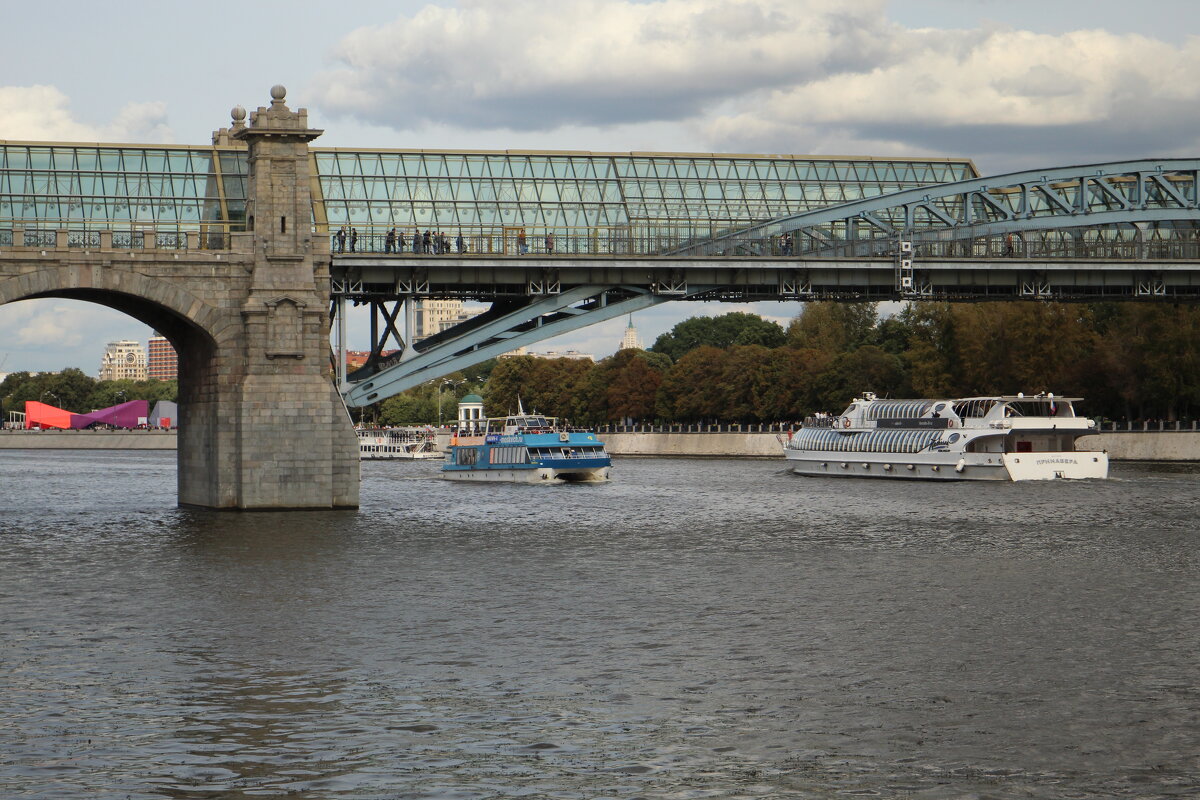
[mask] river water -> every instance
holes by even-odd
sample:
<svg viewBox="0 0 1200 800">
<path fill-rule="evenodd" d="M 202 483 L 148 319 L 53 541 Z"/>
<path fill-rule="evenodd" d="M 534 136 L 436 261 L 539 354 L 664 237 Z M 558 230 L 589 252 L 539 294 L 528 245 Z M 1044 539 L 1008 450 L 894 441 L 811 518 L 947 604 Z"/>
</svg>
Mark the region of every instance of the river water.
<svg viewBox="0 0 1200 800">
<path fill-rule="evenodd" d="M 174 453 L 2 451 L 0 472 L 0 798 L 735 798 L 828 797 L 997 798 L 1194 797 L 1200 790 L 1200 471 L 1117 464 L 1109 482 L 960 484 L 798 478 L 774 460 L 620 459 L 608 486 L 469 485 L 440 481 L 434 463 L 364 463 L 360 512 L 214 513 L 174 508 Z"/>
</svg>

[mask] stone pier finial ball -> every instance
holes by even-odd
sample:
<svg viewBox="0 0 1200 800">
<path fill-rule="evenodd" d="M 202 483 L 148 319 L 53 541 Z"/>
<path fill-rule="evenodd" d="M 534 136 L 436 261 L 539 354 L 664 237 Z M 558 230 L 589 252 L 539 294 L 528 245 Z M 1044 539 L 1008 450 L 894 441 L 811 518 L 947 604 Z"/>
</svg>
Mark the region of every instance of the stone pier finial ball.
<svg viewBox="0 0 1200 800">
<path fill-rule="evenodd" d="M 272 87 L 270 91 L 272 99 L 278 101 L 282 101 L 286 95 L 286 88 L 281 84 L 277 84 Z"/>
<path fill-rule="evenodd" d="M 237 105 L 231 109 L 231 118 L 236 123 L 243 123 L 247 115 L 245 108 L 240 105 Z"/>
</svg>

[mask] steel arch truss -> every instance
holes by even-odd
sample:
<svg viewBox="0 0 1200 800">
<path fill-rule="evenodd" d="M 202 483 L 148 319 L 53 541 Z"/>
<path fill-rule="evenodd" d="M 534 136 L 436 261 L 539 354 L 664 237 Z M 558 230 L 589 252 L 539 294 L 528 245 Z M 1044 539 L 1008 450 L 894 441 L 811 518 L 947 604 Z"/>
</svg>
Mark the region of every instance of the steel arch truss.
<svg viewBox="0 0 1200 800">
<path fill-rule="evenodd" d="M 1200 208 L 1197 191 L 1200 159 L 1166 159 L 1122 162 L 1030 171 L 911 189 L 774 220 L 680 249 L 676 255 L 719 256 L 753 255 L 770 252 L 787 256 L 866 257 L 895 253 L 898 241 L 905 240 L 921 246 L 921 255 L 942 255 L 935 245 L 991 238 L 1001 240 L 1000 248 L 1014 248 L 1036 239 L 1035 232 L 1072 230 L 1071 234 L 1042 236 L 1042 240 L 1054 242 L 1102 239 L 1115 242 L 1178 241 L 1195 243 L 1200 237 Z M 1154 258 L 1153 251 L 1132 251 L 1122 257 Z"/>
<path fill-rule="evenodd" d="M 674 292 L 654 292 L 644 287 L 628 286 L 609 287 L 591 285 L 562 290 L 558 293 L 494 303 L 490 310 L 405 349 L 398 359 L 388 358 L 391 363 L 364 380 L 343 385 L 343 393 L 348 405 L 358 407 L 371 404 L 428 381 L 538 341 L 646 308 L 666 301 L 713 292 L 713 286 L 689 286 Z"/>
</svg>

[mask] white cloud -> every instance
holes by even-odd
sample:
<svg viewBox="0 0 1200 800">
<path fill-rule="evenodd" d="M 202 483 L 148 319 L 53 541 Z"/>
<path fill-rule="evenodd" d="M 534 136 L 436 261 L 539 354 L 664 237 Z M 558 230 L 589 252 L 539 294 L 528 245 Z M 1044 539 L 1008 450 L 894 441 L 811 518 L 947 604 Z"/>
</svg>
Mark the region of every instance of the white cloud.
<svg viewBox="0 0 1200 800">
<path fill-rule="evenodd" d="M 122 313 L 94 303 L 62 299 L 29 299 L 0 306 L 0 360 L 5 360 L 4 371 L 53 371 L 75 366 L 92 375 L 97 373 L 106 343 L 120 339 L 147 340 L 151 332 L 145 325 Z"/>
<path fill-rule="evenodd" d="M 922 30 L 902 33 L 904 58 L 871 70 L 841 74 L 773 91 L 765 103 L 711 120 L 709 134 L 716 142 L 737 147 L 747 138 L 760 145 L 815 138 L 827 148 L 831 137 L 842 143 L 824 152 L 846 152 L 848 142 L 855 152 L 966 155 L 1012 167 L 1030 163 L 1050 164 L 1138 157 L 1159 154 L 1183 154 L 1195 147 L 1200 86 L 1185 77 L 1200 70 L 1200 41 L 1192 39 L 1177 47 L 1137 35 L 1121 35 L 1099 30 L 1076 31 L 1052 36 L 1005 28 L 972 31 Z"/>
<path fill-rule="evenodd" d="M 429 7 L 385 25 L 354 30 L 335 45 L 336 66 L 317 75 L 313 89 L 323 114 L 401 130 L 474 132 L 476 141 L 516 136 L 578 149 L 586 138 L 609 141 L 604 133 L 619 129 L 630 144 L 603 149 L 641 150 L 637 128 L 674 126 L 673 149 L 737 152 L 972 156 L 989 172 L 1022 166 L 1188 152 L 1200 143 L 1195 133 L 1200 96 L 1200 37 L 1187 37 L 1176 43 L 1100 29 L 1036 32 L 991 22 L 964 29 L 913 28 L 892 21 L 882 0 L 848 3 L 837 0 L 589 0 L 565 4 L 550 0 L 474 1 L 455 8 Z"/>
<path fill-rule="evenodd" d="M 654 3 L 538 0 L 507 0 L 503 2 L 468 2 L 457 8 L 426 7 L 413 16 L 380 27 L 359 29 L 343 38 L 334 52 L 342 66 L 317 77 L 316 92 L 324 109 L 399 128 L 413 128 L 435 121 L 482 129 L 543 130 L 576 123 L 601 126 L 633 121 L 678 120 L 698 115 L 729 99 L 846 70 L 860 70 L 892 59 L 894 52 L 881 0 L 845 4 L 839 0 L 666 0 Z"/>
<path fill-rule="evenodd" d="M 73 113 L 67 95 L 54 86 L 0 86 L 0 138 L 14 140 L 94 142 L 103 141 L 119 142 L 170 143 L 174 140 L 168 121 L 165 102 L 127 103 L 109 123 L 96 126 L 78 120 Z"/>
</svg>

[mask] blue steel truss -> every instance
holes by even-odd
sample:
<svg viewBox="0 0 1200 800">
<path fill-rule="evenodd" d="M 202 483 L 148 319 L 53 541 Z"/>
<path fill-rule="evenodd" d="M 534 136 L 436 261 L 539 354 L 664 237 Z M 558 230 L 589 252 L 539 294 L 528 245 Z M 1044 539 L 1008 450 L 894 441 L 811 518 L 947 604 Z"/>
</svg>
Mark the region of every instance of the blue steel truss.
<svg viewBox="0 0 1200 800">
<path fill-rule="evenodd" d="M 347 404 L 354 407 L 368 405 L 431 380 L 547 338 L 567 333 L 582 327 L 644 309 L 666 301 L 711 291 L 711 286 L 693 286 L 679 294 L 657 294 L 644 287 L 577 286 L 560 293 L 533 298 L 511 310 L 485 315 L 451 329 L 442 335 L 405 349 L 397 362 L 360 381 L 341 387 Z"/>
<path fill-rule="evenodd" d="M 679 248 L 672 255 L 715 256 L 747 255 L 784 250 L 792 255 L 869 256 L 894 252 L 899 239 L 920 244 L 1077 228 L 1112 239 L 1143 238 L 1195 240 L 1200 216 L 1197 191 L 1200 159 L 1163 159 L 1130 161 L 1028 171 L 910 189 L 776 219 Z"/>
</svg>

